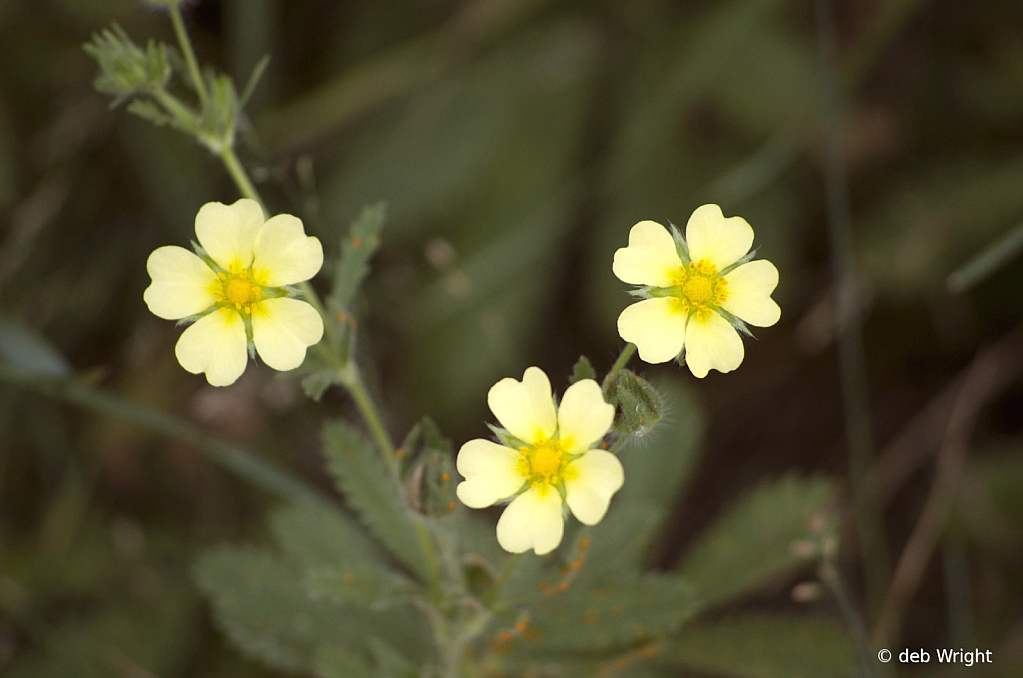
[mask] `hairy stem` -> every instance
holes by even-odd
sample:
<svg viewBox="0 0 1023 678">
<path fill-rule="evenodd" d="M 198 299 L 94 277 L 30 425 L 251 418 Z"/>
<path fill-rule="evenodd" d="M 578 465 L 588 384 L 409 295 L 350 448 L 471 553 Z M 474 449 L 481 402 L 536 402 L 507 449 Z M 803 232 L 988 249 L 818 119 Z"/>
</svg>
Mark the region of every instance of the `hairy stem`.
<svg viewBox="0 0 1023 678">
<path fill-rule="evenodd" d="M 604 385 L 608 384 L 613 377 L 627 364 L 636 351 L 637 348 L 635 344 L 627 343 L 606 376 L 603 381 Z"/>
</svg>

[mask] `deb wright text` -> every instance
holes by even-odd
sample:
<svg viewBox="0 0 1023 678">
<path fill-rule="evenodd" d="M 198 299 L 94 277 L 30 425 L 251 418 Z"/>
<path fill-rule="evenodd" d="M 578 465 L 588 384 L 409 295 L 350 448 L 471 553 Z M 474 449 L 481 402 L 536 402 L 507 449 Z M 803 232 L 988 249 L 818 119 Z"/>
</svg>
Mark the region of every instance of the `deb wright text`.
<svg viewBox="0 0 1023 678">
<path fill-rule="evenodd" d="M 992 663 L 992 651 L 976 649 L 972 650 L 958 649 L 945 649 L 941 648 L 930 652 L 924 649 L 916 650 L 905 649 L 900 652 L 898 658 L 901 663 L 929 663 L 933 660 L 946 664 L 961 664 L 969 667 L 977 663 Z"/>
</svg>

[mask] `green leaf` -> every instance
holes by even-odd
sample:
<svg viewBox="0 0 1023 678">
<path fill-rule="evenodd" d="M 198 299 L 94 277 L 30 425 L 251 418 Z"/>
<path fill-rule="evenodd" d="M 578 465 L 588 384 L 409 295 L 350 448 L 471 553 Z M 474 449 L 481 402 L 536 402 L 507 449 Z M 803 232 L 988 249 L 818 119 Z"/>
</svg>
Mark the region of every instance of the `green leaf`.
<svg viewBox="0 0 1023 678">
<path fill-rule="evenodd" d="M 632 580 L 620 581 L 602 588 L 574 587 L 567 592 L 547 597 L 537 605 L 531 624 L 533 631 L 525 636 L 535 648 L 543 650 L 555 649 L 589 651 L 628 646 L 639 641 L 663 638 L 675 630 L 697 610 L 697 599 L 694 589 L 674 576 L 658 574 L 647 574 Z"/>
<path fill-rule="evenodd" d="M 781 614 L 753 614 L 687 625 L 671 644 L 664 659 L 681 668 L 702 673 L 740 678 L 844 678 L 853 674 L 855 667 L 855 653 L 852 643 L 840 625 L 833 620 Z"/>
<path fill-rule="evenodd" d="M 671 382 L 658 383 L 666 414 L 660 425 L 648 435 L 624 446 L 619 455 L 625 469 L 625 485 L 613 499 L 608 514 L 602 522 L 590 530 L 591 545 L 582 576 L 599 578 L 605 574 L 616 577 L 623 568 L 638 572 L 647 559 L 650 546 L 700 456 L 702 429 L 702 415 L 689 391 Z"/>
<path fill-rule="evenodd" d="M 173 119 L 161 108 L 153 102 L 147 99 L 134 99 L 128 105 L 126 109 L 129 112 L 152 123 L 157 126 L 163 126 L 172 123 Z"/>
<path fill-rule="evenodd" d="M 731 507 L 700 539 L 685 557 L 679 572 L 683 578 L 697 586 L 707 604 L 717 605 L 731 601 L 752 591 L 767 582 L 806 563 L 806 557 L 798 555 L 792 548 L 792 543 L 809 535 L 808 523 L 813 515 L 823 513 L 833 498 L 833 482 L 822 478 L 802 479 L 790 475 L 777 480 L 766 482 Z"/>
<path fill-rule="evenodd" d="M 329 599 L 311 597 L 302 584 L 302 570 L 286 559 L 267 551 L 251 548 L 220 547 L 203 555 L 196 564 L 195 573 L 197 584 L 211 599 L 216 623 L 245 654 L 282 670 L 311 673 L 316 667 L 321 649 L 329 647 L 346 647 L 357 653 L 370 650 L 375 637 L 401 647 L 403 656 L 413 662 L 422 661 L 428 651 L 427 630 L 421 617 L 413 607 L 403 606 L 384 612 L 374 611 L 351 605 L 340 605 Z"/>
<path fill-rule="evenodd" d="M 51 342 L 15 319 L 0 315 L 0 360 L 14 368 L 32 375 L 46 377 L 63 377 L 69 375 L 72 370 L 66 359 Z"/>
<path fill-rule="evenodd" d="M 332 288 L 329 300 L 334 312 L 346 312 L 350 309 L 351 303 L 362 281 L 369 271 L 369 261 L 379 246 L 380 240 L 379 234 L 383 226 L 386 212 L 386 203 L 381 202 L 364 208 L 360 214 L 351 225 L 348 236 L 341 244 L 341 255 L 334 273 Z"/>
<path fill-rule="evenodd" d="M 202 556 L 195 569 L 198 586 L 211 598 L 216 621 L 225 633 L 245 654 L 278 668 L 289 671 L 310 671 L 316 647 L 321 644 L 344 641 L 358 632 L 358 623 L 344 608 L 325 602 L 312 600 L 297 580 L 293 565 L 272 553 L 246 548 L 221 547 Z"/>
<path fill-rule="evenodd" d="M 333 564 L 313 568 L 305 577 L 304 584 L 307 591 L 315 598 L 324 598 L 340 603 L 354 603 L 373 609 L 384 609 L 410 600 L 416 591 L 415 585 L 406 578 L 384 567 L 365 562 L 350 560 L 344 565 Z"/>
<path fill-rule="evenodd" d="M 367 660 L 361 656 L 342 646 L 329 646 L 321 649 L 317 654 L 315 662 L 316 666 L 316 675 L 322 678 L 373 678 L 374 673 Z"/>
<path fill-rule="evenodd" d="M 663 411 L 663 404 L 660 396 L 650 384 L 630 370 L 622 369 L 613 376 L 604 387 L 603 391 L 605 400 L 616 407 L 616 414 L 611 430 L 624 435 L 641 436 L 651 431 L 661 418 Z"/>
<path fill-rule="evenodd" d="M 573 372 L 569 379 L 570 384 L 574 384 L 578 381 L 585 379 L 591 379 L 596 380 L 596 373 L 589 359 L 585 356 L 580 356 L 573 369 Z"/>
<path fill-rule="evenodd" d="M 417 575 L 424 578 L 429 576 L 417 536 L 416 517 L 404 504 L 398 484 L 385 467 L 382 459 L 371 444 L 359 432 L 343 421 L 336 420 L 326 423 L 323 429 L 323 441 L 328 470 L 337 481 L 339 488 L 370 530 L 383 542 L 386 547 Z"/>
<path fill-rule="evenodd" d="M 287 555 L 303 566 L 308 568 L 349 563 L 384 564 L 384 555 L 354 520 L 336 511 L 331 511 L 317 506 L 294 504 L 276 510 L 270 515 L 269 526 L 275 540 Z"/>
</svg>

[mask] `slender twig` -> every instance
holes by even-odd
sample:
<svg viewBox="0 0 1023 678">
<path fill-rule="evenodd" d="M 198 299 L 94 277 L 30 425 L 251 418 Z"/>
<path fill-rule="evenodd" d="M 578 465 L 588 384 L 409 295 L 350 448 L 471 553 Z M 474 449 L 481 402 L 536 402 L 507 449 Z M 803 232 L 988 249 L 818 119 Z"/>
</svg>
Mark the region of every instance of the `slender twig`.
<svg viewBox="0 0 1023 678">
<path fill-rule="evenodd" d="M 867 678 L 877 678 L 877 671 L 873 653 L 867 633 L 860 616 L 848 592 L 836 562 L 830 559 L 825 559 L 820 566 L 820 575 L 822 580 L 831 592 L 855 644 L 862 671 L 861 675 Z"/>
<path fill-rule="evenodd" d="M 888 562 L 879 505 L 869 475 L 873 455 L 872 428 L 870 417 L 861 324 L 858 310 L 848 198 L 847 178 L 842 155 L 840 110 L 832 0 L 816 0 L 817 26 L 827 203 L 829 247 L 836 292 L 835 304 L 837 325 L 842 402 L 857 530 L 862 552 L 870 607 L 876 608 L 887 586 Z"/>
<path fill-rule="evenodd" d="M 179 9 L 178 5 L 171 5 L 169 11 L 177 38 L 191 75 L 197 94 L 202 105 L 205 106 L 209 96 L 193 49 Z"/>
<path fill-rule="evenodd" d="M 125 400 L 100 390 L 80 379 L 54 378 L 43 377 L 0 366 L 0 381 L 83 407 L 97 413 L 123 419 L 157 432 L 192 444 L 214 462 L 233 474 L 279 497 L 300 502 L 330 505 L 330 500 L 295 476 L 262 460 L 249 451 L 215 439 L 200 428 L 170 414 Z"/>
<path fill-rule="evenodd" d="M 969 434 L 981 405 L 990 391 L 990 383 L 997 380 L 1001 368 L 996 362 L 976 360 L 964 381 L 946 428 L 943 444 L 937 462 L 937 472 L 920 517 L 897 564 L 891 586 L 884 601 L 874 631 L 874 638 L 879 643 L 898 640 L 906 608 L 918 588 L 926 567 L 940 539 L 942 531 L 957 494 L 965 462 Z"/>
<path fill-rule="evenodd" d="M 957 268 L 947 279 L 947 285 L 950 291 L 960 293 L 968 290 L 991 276 L 1019 254 L 1023 247 L 1023 222 L 1021 222 L 964 264 Z"/>
</svg>

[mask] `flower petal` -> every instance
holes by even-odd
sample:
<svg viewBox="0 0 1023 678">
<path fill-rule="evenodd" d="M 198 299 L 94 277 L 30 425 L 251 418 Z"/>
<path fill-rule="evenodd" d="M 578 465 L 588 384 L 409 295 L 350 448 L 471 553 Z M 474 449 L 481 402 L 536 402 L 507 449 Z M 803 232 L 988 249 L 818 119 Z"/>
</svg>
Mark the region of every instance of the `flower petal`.
<svg viewBox="0 0 1023 678">
<path fill-rule="evenodd" d="M 164 319 L 175 320 L 202 312 L 217 303 L 211 288 L 217 281 L 216 274 L 206 263 L 192 252 L 178 246 L 165 246 L 153 251 L 147 262 L 147 269 L 153 282 L 144 292 L 144 299 L 151 312 Z"/>
<path fill-rule="evenodd" d="M 562 516 L 562 503 L 560 495 L 556 489 L 548 488 L 545 492 L 541 492 L 540 488 L 534 487 L 521 494 L 505 509 L 497 525 L 497 539 L 502 548 L 513 553 L 522 553 L 532 548 L 537 555 L 543 555 L 553 550 L 560 544 L 564 530 L 564 520 Z"/>
<path fill-rule="evenodd" d="M 559 438 L 567 443 L 566 453 L 578 454 L 588 449 L 605 435 L 611 426 L 616 408 L 605 401 L 600 386 L 593 379 L 586 379 L 576 382 L 567 389 L 558 408 Z"/>
<path fill-rule="evenodd" d="M 585 525 L 595 525 L 605 516 L 611 498 L 624 484 L 624 470 L 622 464 L 614 454 L 601 450 L 590 450 L 586 454 L 570 463 L 567 468 L 569 477 L 575 471 L 575 477 L 565 479 L 566 502 L 576 517 Z"/>
<path fill-rule="evenodd" d="M 269 219 L 256 235 L 254 245 L 253 274 L 257 281 L 267 286 L 276 287 L 303 282 L 313 277 L 321 268 L 323 261 L 323 251 L 320 241 L 315 237 L 305 235 L 302 221 L 293 215 L 282 214 Z"/>
<path fill-rule="evenodd" d="M 252 261 L 254 240 L 257 232 L 264 222 L 263 213 L 258 203 L 250 199 L 240 199 L 230 206 L 217 202 L 206 203 L 199 211 L 195 220 L 196 233 L 200 244 L 209 256 L 220 266 L 225 269 L 248 267 Z"/>
<path fill-rule="evenodd" d="M 753 230 L 745 220 L 740 217 L 725 218 L 719 206 L 710 203 L 697 208 L 689 219 L 686 230 L 686 238 L 692 262 L 705 260 L 716 267 L 718 271 L 734 263 L 749 252 L 754 238 Z"/>
<path fill-rule="evenodd" d="M 546 374 L 537 367 L 528 367 L 521 382 L 508 378 L 503 379 L 493 386 L 488 393 L 488 404 L 491 410 L 503 427 L 516 437 L 529 444 L 553 437 L 557 426 L 557 416 L 552 397 L 551 385 Z"/>
<path fill-rule="evenodd" d="M 456 494 L 465 505 L 471 508 L 484 508 L 512 496 L 522 488 L 525 479 L 517 467 L 519 453 L 515 450 L 485 439 L 475 439 L 464 444 L 458 454 L 456 464 L 458 471 L 466 480 L 456 486 Z"/>
<path fill-rule="evenodd" d="M 297 299 L 283 297 L 269 300 L 253 305 L 251 319 L 254 344 L 259 355 L 268 366 L 281 371 L 291 370 L 301 365 L 305 357 L 307 347 L 319 342 L 323 334 L 322 320 L 318 312 L 309 304 Z"/>
<path fill-rule="evenodd" d="M 752 325 L 763 327 L 774 325 L 780 319 L 780 308 L 769 296 L 778 284 L 779 275 L 775 266 L 766 260 L 757 260 L 739 266 L 723 278 L 728 282 L 725 288 L 727 295 L 726 300 L 721 305 L 725 310 Z"/>
<path fill-rule="evenodd" d="M 176 345 L 175 354 L 182 367 L 193 374 L 205 373 L 209 384 L 216 386 L 225 386 L 235 382 L 245 369 L 248 357 L 246 333 L 244 323 L 238 313 L 232 309 L 221 309 L 203 317 L 185 329 Z"/>
<path fill-rule="evenodd" d="M 628 247 L 618 249 L 615 254 L 613 264 L 613 272 L 621 280 L 626 283 L 659 287 L 669 287 L 674 284 L 671 275 L 677 273 L 682 264 L 678 256 L 674 239 L 663 225 L 650 220 L 637 223 L 630 231 Z"/>
<path fill-rule="evenodd" d="M 636 344 L 641 359 L 652 364 L 667 362 L 675 358 L 681 351 L 685 342 L 687 317 L 680 302 L 672 298 L 654 298 L 641 301 L 626 308 L 618 318 L 618 332 L 625 341 Z"/>
<path fill-rule="evenodd" d="M 740 364 L 744 355 L 743 343 L 736 330 L 720 315 L 712 312 L 704 320 L 700 320 L 698 314 L 691 318 L 686 329 L 686 363 L 695 377 L 704 378 L 710 369 L 715 369 L 723 373 L 736 369 Z"/>
</svg>

